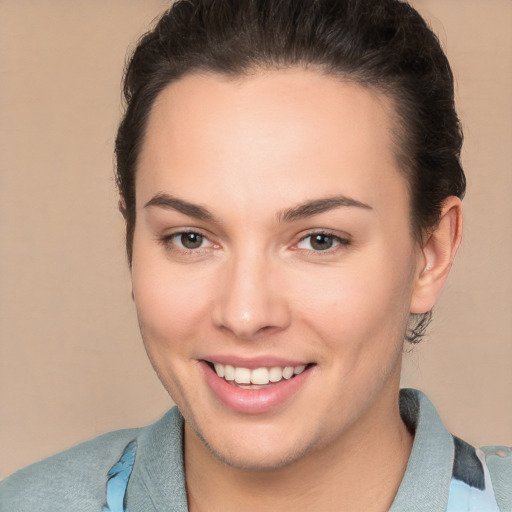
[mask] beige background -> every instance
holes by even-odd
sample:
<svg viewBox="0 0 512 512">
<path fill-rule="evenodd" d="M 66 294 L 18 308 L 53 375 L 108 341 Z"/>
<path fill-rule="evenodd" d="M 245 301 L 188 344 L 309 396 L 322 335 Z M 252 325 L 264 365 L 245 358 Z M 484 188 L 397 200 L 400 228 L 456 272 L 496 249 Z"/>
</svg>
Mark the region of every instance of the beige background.
<svg viewBox="0 0 512 512">
<path fill-rule="evenodd" d="M 157 419 L 171 404 L 145 357 L 130 297 L 130 285 L 112 175 L 112 147 L 120 111 L 119 83 L 126 51 L 168 2 L 157 0 L 0 0 L 0 475 L 4 476 L 17 468 L 107 430 L 142 425 Z M 466 205 L 466 228 L 464 244 L 433 323 L 428 340 L 405 356 L 404 384 L 425 390 L 439 409 L 449 428 L 472 443 L 512 443 L 512 132 L 512 2 L 508 0 L 415 0 L 413 4 L 430 19 L 449 54 L 456 74 L 458 103 L 466 134 L 464 161 L 469 183 Z"/>
</svg>

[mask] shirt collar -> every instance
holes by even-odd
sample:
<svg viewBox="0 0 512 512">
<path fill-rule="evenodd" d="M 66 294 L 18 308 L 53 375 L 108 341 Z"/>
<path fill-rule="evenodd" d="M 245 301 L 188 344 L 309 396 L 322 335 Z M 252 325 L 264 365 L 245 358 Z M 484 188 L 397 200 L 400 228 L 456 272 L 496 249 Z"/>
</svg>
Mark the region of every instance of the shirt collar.
<svg viewBox="0 0 512 512">
<path fill-rule="evenodd" d="M 452 436 L 446 429 L 436 410 L 428 398 L 420 391 L 409 389 L 403 389 L 400 393 L 400 411 L 406 424 L 415 431 L 413 446 L 402 482 L 389 512 L 445 512 L 447 505 L 454 458 L 454 448 Z"/>
<path fill-rule="evenodd" d="M 422 392 L 411 389 L 403 389 L 400 393 L 400 412 L 405 423 L 415 434 L 413 446 L 403 479 L 389 512 L 445 512 L 447 504 L 454 457 L 453 438 L 444 426 L 432 403 Z M 184 476 L 183 445 L 183 418 L 175 406 L 160 420 L 142 431 L 137 440 L 138 446 L 136 460 L 128 488 L 128 503 L 130 509 L 159 512 L 166 510 L 177 512 L 188 512 Z"/>
<path fill-rule="evenodd" d="M 171 510 L 175 512 L 188 512 L 184 474 L 183 447 L 183 419 L 177 408 L 173 407 L 156 423 L 142 430 L 137 440 L 138 447 L 134 466 L 127 491 L 128 506 L 130 510 L 143 510 L 147 512 L 161 512 Z"/>
</svg>

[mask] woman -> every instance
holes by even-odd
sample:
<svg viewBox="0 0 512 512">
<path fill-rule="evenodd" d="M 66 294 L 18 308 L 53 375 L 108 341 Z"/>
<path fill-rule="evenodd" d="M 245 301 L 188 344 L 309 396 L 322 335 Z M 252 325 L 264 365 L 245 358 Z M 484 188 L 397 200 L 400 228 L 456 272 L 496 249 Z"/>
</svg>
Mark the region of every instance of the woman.
<svg viewBox="0 0 512 512">
<path fill-rule="evenodd" d="M 410 390 L 398 393 L 403 341 L 418 342 L 444 284 L 460 241 L 465 180 L 459 161 L 462 137 L 453 103 L 453 81 L 449 65 L 435 37 L 413 9 L 399 1 L 289 2 L 178 2 L 141 41 L 128 66 L 125 83 L 127 110 L 116 141 L 117 174 L 136 308 L 146 351 L 161 381 L 178 406 L 150 428 L 108 434 L 13 475 L 2 484 L 6 510 L 192 510 L 378 510 L 509 510 L 511 451 L 503 447 L 477 450 L 447 432 L 426 396 Z"/>
</svg>

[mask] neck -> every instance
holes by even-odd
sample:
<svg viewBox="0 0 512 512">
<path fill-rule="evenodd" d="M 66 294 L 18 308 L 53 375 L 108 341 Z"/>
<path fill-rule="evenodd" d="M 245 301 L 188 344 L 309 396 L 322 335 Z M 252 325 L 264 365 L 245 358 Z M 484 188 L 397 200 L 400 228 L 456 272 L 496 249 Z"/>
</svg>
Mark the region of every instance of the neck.
<svg viewBox="0 0 512 512">
<path fill-rule="evenodd" d="M 322 510 L 327 512 L 340 510 L 373 512 L 389 510 L 402 479 L 412 446 L 412 437 L 401 420 L 398 409 L 397 393 L 395 391 L 393 413 L 387 399 L 382 405 L 372 408 L 346 432 L 332 443 L 285 467 L 262 471 L 245 470 L 229 466 L 215 457 L 190 428 L 185 425 L 185 464 L 189 512 L 227 512 L 243 510 L 247 512 L 270 510 L 276 512 L 293 510 L 302 511 Z"/>
</svg>

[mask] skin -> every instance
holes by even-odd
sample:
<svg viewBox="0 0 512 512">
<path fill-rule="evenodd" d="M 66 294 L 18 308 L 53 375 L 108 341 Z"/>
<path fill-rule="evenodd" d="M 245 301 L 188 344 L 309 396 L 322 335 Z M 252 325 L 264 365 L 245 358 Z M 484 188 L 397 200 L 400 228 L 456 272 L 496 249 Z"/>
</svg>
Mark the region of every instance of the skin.
<svg viewBox="0 0 512 512">
<path fill-rule="evenodd" d="M 411 235 L 409 196 L 393 150 L 392 103 L 379 92 L 303 69 L 262 72 L 235 80 L 214 74 L 188 75 L 167 87 L 158 98 L 150 116 L 136 176 L 137 218 L 134 236 L 132 273 L 134 297 L 146 350 L 160 379 L 185 417 L 185 466 L 190 510 L 313 510 L 386 510 L 390 507 L 405 470 L 413 439 L 400 419 L 397 400 L 403 340 L 409 313 L 429 311 L 439 295 L 461 237 L 460 202 L 452 197 L 445 202 L 441 222 L 420 248 Z M 300 388 L 281 405 L 259 415 L 235 412 L 219 401 L 206 382 L 200 361 L 217 357 L 280 357 L 312 364 Z M 290 218 L 284 213 L 310 201 L 343 196 L 362 205 L 333 207 L 317 214 Z M 154 200 L 164 194 L 203 208 L 210 216 L 198 219 L 196 213 Z M 203 236 L 199 249 L 184 249 L 180 233 L 191 230 Z M 309 234 L 327 233 L 330 250 L 317 250 Z"/>
</svg>

